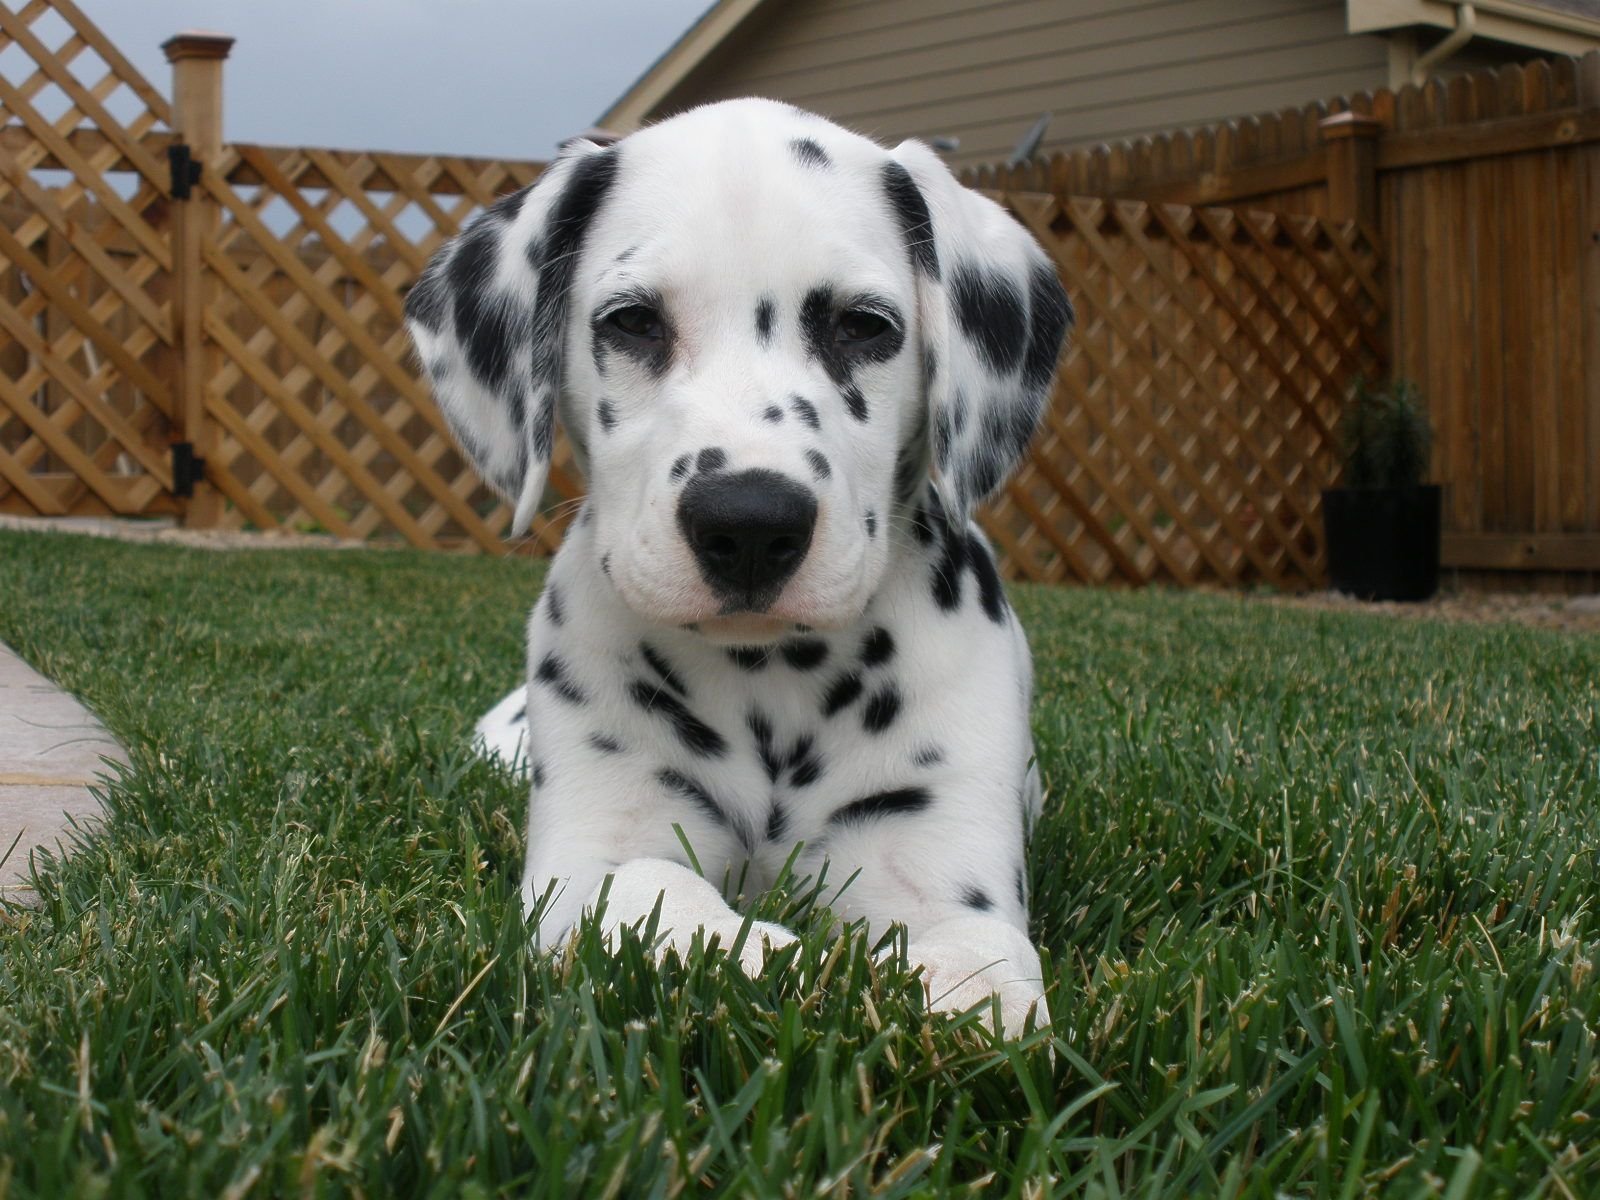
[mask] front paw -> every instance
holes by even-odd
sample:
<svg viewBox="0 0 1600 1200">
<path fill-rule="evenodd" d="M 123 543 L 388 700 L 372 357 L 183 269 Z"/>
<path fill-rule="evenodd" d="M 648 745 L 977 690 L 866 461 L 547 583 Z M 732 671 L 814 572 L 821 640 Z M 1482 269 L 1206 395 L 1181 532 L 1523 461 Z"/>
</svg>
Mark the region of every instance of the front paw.
<svg viewBox="0 0 1600 1200">
<path fill-rule="evenodd" d="M 734 958 L 745 974 L 753 979 L 763 972 L 766 957 L 781 950 L 797 941 L 797 936 L 781 925 L 762 921 L 752 921 L 744 941 Z M 715 925 L 708 923 L 701 926 L 708 945 L 714 934 L 720 947 L 732 955 L 743 923 L 736 915 L 731 921 L 720 922 Z"/>
<path fill-rule="evenodd" d="M 1025 934 L 997 918 L 976 916 L 943 921 L 907 945 L 909 964 L 922 967 L 922 980 L 931 1012 L 961 1012 L 984 1004 L 979 1017 L 986 1028 L 992 1028 L 992 1009 L 985 1004 L 992 997 L 999 997 L 1001 1033 L 1009 1038 L 1022 1035 L 1031 1012 L 1035 1029 L 1045 1026 L 1049 1021 L 1038 954 Z"/>
<path fill-rule="evenodd" d="M 745 920 L 730 908 L 716 888 L 686 868 L 664 860 L 632 860 L 614 872 L 606 899 L 602 930 L 611 939 L 620 927 L 641 928 L 659 911 L 652 949 L 658 961 L 671 949 L 684 959 L 689 953 L 698 932 L 707 945 L 714 939 L 723 950 L 731 954 L 747 976 L 756 977 L 762 972 L 767 954 L 784 948 L 796 940 L 795 935 L 781 925 L 753 920 L 742 944 L 733 953 Z"/>
</svg>

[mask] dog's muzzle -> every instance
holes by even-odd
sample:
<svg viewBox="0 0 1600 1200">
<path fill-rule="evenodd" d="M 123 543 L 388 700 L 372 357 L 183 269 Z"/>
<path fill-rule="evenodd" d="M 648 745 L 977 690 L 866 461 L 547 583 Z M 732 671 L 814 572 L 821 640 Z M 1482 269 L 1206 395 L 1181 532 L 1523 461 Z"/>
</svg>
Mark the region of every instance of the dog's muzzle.
<svg viewBox="0 0 1600 1200">
<path fill-rule="evenodd" d="M 818 513 L 815 494 L 790 478 L 772 470 L 754 469 L 732 474 L 705 474 L 695 477 L 682 492 L 677 513 L 679 526 L 695 557 L 702 577 L 723 604 L 723 612 L 764 611 L 776 600 L 785 582 L 796 572 L 809 550 Z"/>
</svg>

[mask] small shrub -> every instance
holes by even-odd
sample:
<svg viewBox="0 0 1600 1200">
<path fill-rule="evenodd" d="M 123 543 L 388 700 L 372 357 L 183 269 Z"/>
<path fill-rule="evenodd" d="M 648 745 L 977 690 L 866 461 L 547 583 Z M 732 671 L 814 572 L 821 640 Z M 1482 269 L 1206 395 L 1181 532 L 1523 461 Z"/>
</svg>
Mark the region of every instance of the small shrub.
<svg viewBox="0 0 1600 1200">
<path fill-rule="evenodd" d="M 1387 390 L 1370 388 L 1364 380 L 1357 380 L 1353 396 L 1340 422 L 1339 431 L 1344 463 L 1343 485 L 1354 488 L 1386 488 L 1418 486 L 1426 474 L 1431 451 L 1432 429 L 1415 385 L 1400 380 Z"/>
</svg>

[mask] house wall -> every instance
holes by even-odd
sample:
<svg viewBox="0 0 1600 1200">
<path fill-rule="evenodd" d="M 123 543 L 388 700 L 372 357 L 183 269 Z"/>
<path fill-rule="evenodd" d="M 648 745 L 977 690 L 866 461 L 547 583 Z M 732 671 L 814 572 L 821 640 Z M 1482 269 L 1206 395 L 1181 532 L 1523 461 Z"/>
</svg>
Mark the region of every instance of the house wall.
<svg viewBox="0 0 1600 1200">
<path fill-rule="evenodd" d="M 774 0 L 685 79 L 652 114 L 659 117 L 710 100 L 756 94 L 786 99 L 879 138 L 951 136 L 961 140 L 950 161 L 960 165 L 1004 159 L 1041 113 L 1053 113 L 1043 152 L 1204 123 L 1385 85 L 1390 56 L 1383 36 L 1347 34 L 1343 0 L 1168 0 L 1139 4 L 1102 0 Z"/>
</svg>

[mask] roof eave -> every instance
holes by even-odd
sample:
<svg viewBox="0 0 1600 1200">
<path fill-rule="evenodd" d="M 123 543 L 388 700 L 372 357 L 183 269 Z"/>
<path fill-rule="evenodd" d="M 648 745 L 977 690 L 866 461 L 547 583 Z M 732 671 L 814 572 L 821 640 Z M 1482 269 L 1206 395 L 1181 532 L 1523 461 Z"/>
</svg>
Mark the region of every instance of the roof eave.
<svg viewBox="0 0 1600 1200">
<path fill-rule="evenodd" d="M 599 126 L 622 133 L 631 132 L 702 62 L 736 30 L 767 0 L 718 0 L 596 121 Z"/>
<path fill-rule="evenodd" d="M 1476 15 L 1476 31 L 1479 36 L 1544 51 L 1580 55 L 1600 44 L 1600 19 L 1519 0 L 1472 0 Z M 1452 30 L 1456 26 L 1459 4 L 1448 0 L 1347 0 L 1347 28 L 1350 33 L 1377 32 L 1420 25 Z"/>
</svg>

